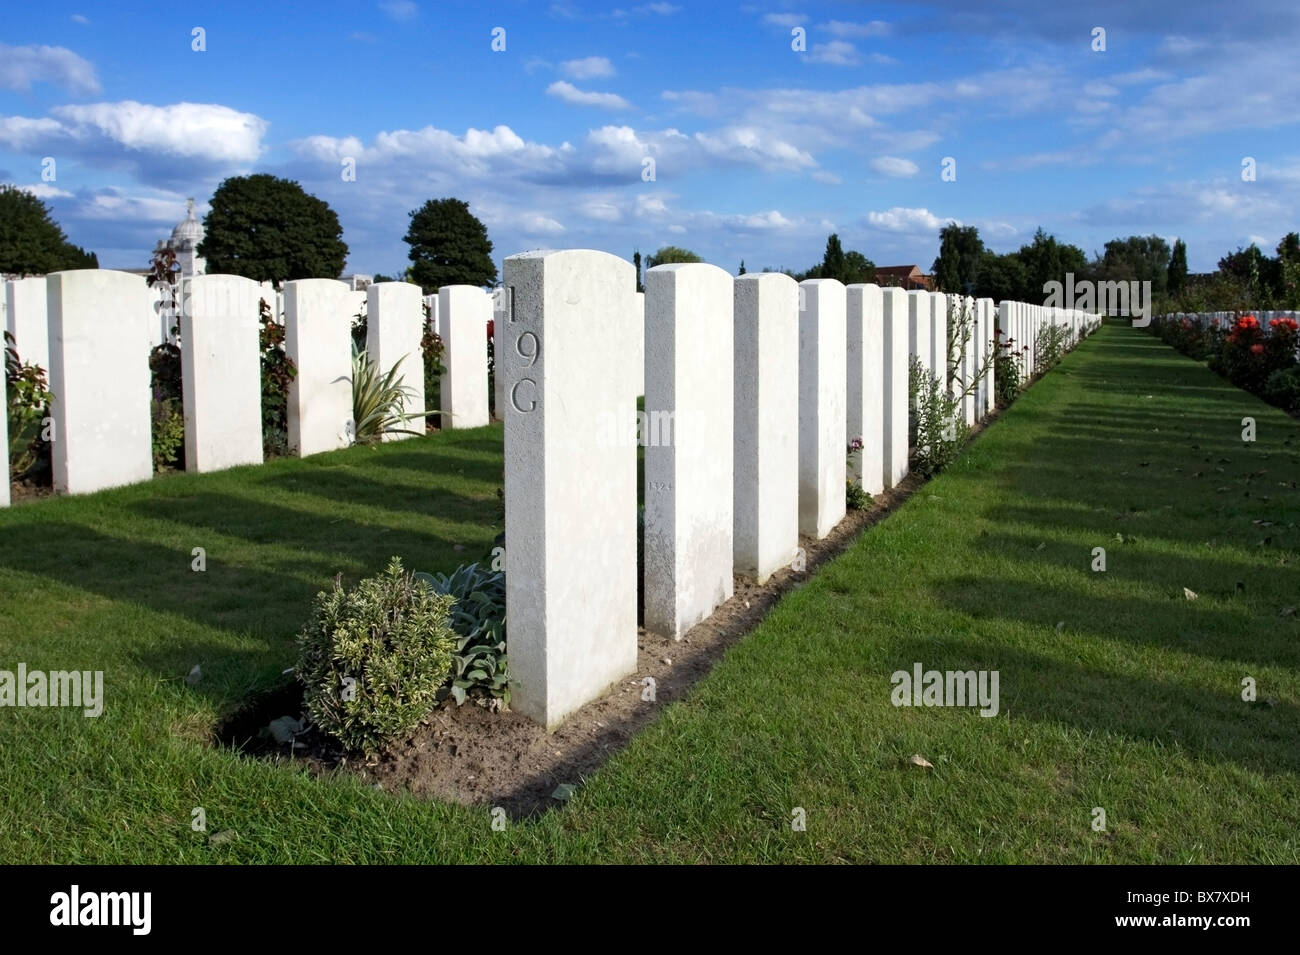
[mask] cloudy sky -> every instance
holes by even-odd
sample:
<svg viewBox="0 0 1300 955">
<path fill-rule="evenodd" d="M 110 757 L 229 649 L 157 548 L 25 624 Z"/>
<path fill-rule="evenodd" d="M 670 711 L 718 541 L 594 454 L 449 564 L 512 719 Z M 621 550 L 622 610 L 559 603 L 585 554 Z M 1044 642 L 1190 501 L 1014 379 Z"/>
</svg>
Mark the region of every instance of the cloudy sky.
<svg viewBox="0 0 1300 955">
<path fill-rule="evenodd" d="M 10 5 L 0 32 L 0 177 L 45 197 L 73 242 L 97 251 L 104 267 L 144 267 L 153 244 L 184 214 L 185 196 L 196 196 L 201 215 L 221 178 L 256 171 L 292 178 L 338 210 L 351 251 L 347 271 L 394 272 L 405 266 L 407 213 L 431 197 L 460 196 L 487 225 L 497 258 L 527 249 L 588 246 L 627 256 L 671 243 L 686 246 L 725 268 L 806 267 L 819 259 L 829 231 L 879 264 L 932 263 L 943 223 L 976 224 L 989 247 L 1005 252 L 1025 242 L 1039 225 L 1093 253 L 1113 236 L 1154 233 L 1187 241 L 1192 270 L 1210 270 L 1222 254 L 1254 240 L 1271 252 L 1282 234 L 1300 228 L 1300 4 L 1286 0 L 1201 5 L 1163 0 L 1057 3 L 1023 0 L 891 4 L 823 3 L 557 2 L 385 3 L 251 3 Z M 1256 181 L 1242 181 L 1244 158 L 1254 159 Z M 1104 28 L 1105 52 L 1093 50 L 1095 28 Z M 356 181 L 344 181 L 343 162 L 355 160 Z M 504 51 L 492 49 L 496 29 L 504 30 Z M 194 29 L 201 28 L 206 50 L 195 51 Z"/>
</svg>

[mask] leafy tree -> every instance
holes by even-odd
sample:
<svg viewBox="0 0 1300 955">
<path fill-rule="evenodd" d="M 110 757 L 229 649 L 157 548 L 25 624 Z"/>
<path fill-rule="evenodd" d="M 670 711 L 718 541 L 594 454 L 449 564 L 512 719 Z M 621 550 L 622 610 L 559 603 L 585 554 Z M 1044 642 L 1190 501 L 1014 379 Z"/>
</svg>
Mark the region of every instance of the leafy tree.
<svg viewBox="0 0 1300 955">
<path fill-rule="evenodd" d="M 1170 295 L 1177 295 L 1182 293 L 1186 287 L 1188 274 L 1187 251 L 1185 243 L 1179 238 L 1174 245 L 1167 272 L 1167 290 Z"/>
<path fill-rule="evenodd" d="M 1300 234 L 1292 232 L 1285 235 L 1276 248 L 1276 253 L 1279 260 L 1283 262 L 1295 262 L 1300 261 Z"/>
<path fill-rule="evenodd" d="M 1027 269 L 1017 253 L 999 254 L 986 250 L 981 257 L 977 275 L 975 296 L 991 298 L 995 301 L 1012 300 L 1024 300 L 1024 293 L 1029 284 Z"/>
<path fill-rule="evenodd" d="M 742 275 L 746 274 L 746 270 L 743 258 L 740 262 L 739 268 L 738 275 Z"/>
<path fill-rule="evenodd" d="M 64 270 L 98 268 L 97 256 L 68 242 L 60 226 L 52 219 L 49 207 L 38 196 L 12 185 L 0 185 L 0 273 L 39 275 Z"/>
<path fill-rule="evenodd" d="M 1098 278 L 1105 281 L 1150 281 L 1153 294 L 1160 294 L 1165 291 L 1171 254 L 1168 244 L 1160 236 L 1132 236 L 1122 239 L 1117 238 L 1106 243 L 1104 255 L 1094 265 Z"/>
<path fill-rule="evenodd" d="M 1030 302 L 1043 300 L 1045 284 L 1052 281 L 1065 283 L 1067 273 L 1074 273 L 1077 281 L 1085 276 L 1088 266 L 1086 254 L 1077 246 L 1061 243 L 1052 235 L 1047 234 L 1041 227 L 1036 230 L 1032 243 L 1021 247 L 1016 254 L 1025 268 L 1025 286 L 1022 290 L 1021 300 Z M 1167 245 L 1165 251 L 1165 262 L 1168 258 Z"/>
<path fill-rule="evenodd" d="M 343 269 L 348 249 L 342 238 L 342 228 L 335 212 L 324 201 L 305 192 L 297 182 L 263 174 L 227 178 L 216 188 L 204 224 L 205 236 L 196 251 L 207 260 L 208 273 L 241 275 L 259 281 L 281 282 L 307 278 L 337 278 Z"/>
<path fill-rule="evenodd" d="M 445 285 L 491 286 L 497 282 L 497 270 L 491 255 L 493 247 L 483 223 L 471 213 L 466 202 L 452 197 L 427 201 L 421 208 L 410 213 L 410 224 L 404 239 L 410 246 L 410 280 L 422 286 L 425 294 L 432 294 Z"/>
<path fill-rule="evenodd" d="M 932 266 L 932 272 L 935 276 L 936 290 L 950 293 L 969 294 L 976 286 L 978 271 L 986 249 L 975 226 L 964 227 L 951 222 L 940 231 L 940 252 Z"/>
<path fill-rule="evenodd" d="M 842 280 L 846 284 L 862 284 L 875 282 L 876 268 L 874 263 L 863 254 L 855 250 L 850 250 L 844 254 L 845 270 L 845 276 Z"/>
<path fill-rule="evenodd" d="M 632 260 L 635 270 L 635 286 L 638 293 L 644 292 L 644 288 L 642 280 L 642 257 L 640 251 L 636 250 L 633 255 Z"/>
<path fill-rule="evenodd" d="M 647 259 L 647 268 L 653 268 L 660 265 L 682 263 L 698 263 L 703 261 L 698 255 L 686 249 L 670 245 L 662 247 Z"/>
</svg>

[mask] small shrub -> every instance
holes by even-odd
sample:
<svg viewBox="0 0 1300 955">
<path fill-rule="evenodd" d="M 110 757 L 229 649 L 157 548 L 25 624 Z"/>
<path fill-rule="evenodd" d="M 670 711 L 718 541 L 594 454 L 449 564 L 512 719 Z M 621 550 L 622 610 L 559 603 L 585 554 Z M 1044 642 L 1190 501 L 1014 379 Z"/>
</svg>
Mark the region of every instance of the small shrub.
<svg viewBox="0 0 1300 955">
<path fill-rule="evenodd" d="M 1019 363 L 1023 350 L 1015 348 L 1015 341 L 1007 337 L 1001 329 L 997 329 L 995 336 L 994 381 L 995 398 L 998 406 L 1005 408 L 1018 398 L 1022 385 L 1020 378 Z"/>
<path fill-rule="evenodd" d="M 437 704 L 439 690 L 451 676 L 457 640 L 448 620 L 454 598 L 437 593 L 402 569 L 401 561 L 394 556 L 383 574 L 360 581 L 355 589 L 347 592 L 336 577 L 332 591 L 317 594 L 313 616 L 300 634 L 297 677 L 303 685 L 305 708 L 318 727 L 349 749 L 373 753 L 410 734 Z"/>
<path fill-rule="evenodd" d="M 1040 328 L 1036 337 L 1035 346 L 1035 368 L 1044 373 L 1059 364 L 1065 353 L 1067 329 L 1059 325 L 1048 323 Z"/>
<path fill-rule="evenodd" d="M 261 365 L 262 427 L 264 457 L 268 459 L 289 454 L 287 404 L 290 385 L 297 373 L 296 365 L 284 351 L 285 329 L 275 319 L 270 305 L 263 299 L 259 303 Z"/>
<path fill-rule="evenodd" d="M 453 598 L 450 623 L 458 638 L 451 683 L 446 691 L 461 705 L 470 693 L 478 689 L 485 695 L 509 704 L 510 694 L 507 665 L 505 574 L 474 563 L 458 567 L 451 575 L 417 573 L 415 577 L 429 586 L 434 592 Z"/>
<path fill-rule="evenodd" d="M 4 336 L 5 379 L 7 390 L 7 422 L 10 445 L 8 449 L 9 475 L 24 476 L 37 469 L 49 476 L 50 444 L 41 437 L 41 422 L 49 413 L 49 405 L 52 395 L 48 389 L 45 369 L 22 361 L 16 349 L 15 338 L 6 330 Z"/>
<path fill-rule="evenodd" d="M 1290 368 L 1278 370 L 1272 373 L 1266 382 L 1264 397 L 1270 402 L 1290 412 L 1300 412 L 1300 364 Z"/>
<path fill-rule="evenodd" d="M 442 363 L 445 347 L 440 336 L 432 331 L 428 324 L 429 308 L 426 302 L 425 307 L 425 331 L 421 341 L 426 402 L 436 409 L 440 404 L 440 388 L 441 376 L 446 370 Z M 436 411 L 426 416 L 426 427 L 440 427 L 440 416 Z"/>
<path fill-rule="evenodd" d="M 151 394 L 152 450 L 154 470 L 183 469 L 184 463 L 183 449 L 185 436 L 183 406 L 181 349 L 168 341 L 152 349 L 149 358 L 151 374 Z"/>
<path fill-rule="evenodd" d="M 872 495 L 863 488 L 860 483 L 850 477 L 846 482 L 846 506 L 848 510 L 860 510 L 867 509 L 872 504 Z M 847 445 L 846 456 L 850 474 L 854 472 L 854 454 L 860 455 L 864 447 L 862 437 L 857 437 Z"/>
<path fill-rule="evenodd" d="M 168 398 L 152 403 L 152 447 L 153 465 L 155 472 L 182 468 L 184 461 L 183 453 L 185 436 L 184 417 L 182 403 L 176 399 Z"/>
<path fill-rule="evenodd" d="M 381 374 L 378 367 L 367 353 L 354 347 L 352 359 L 352 381 L 354 436 L 357 443 L 374 443 L 388 433 L 423 434 L 423 430 L 417 431 L 406 426 L 411 420 L 424 418 L 427 412 L 408 414 L 404 407 L 413 390 L 404 385 L 404 379 L 397 373 L 403 359 L 398 360 L 386 374 Z"/>
<path fill-rule="evenodd" d="M 932 475 L 942 470 L 954 461 L 969 438 L 971 430 L 962 412 L 960 400 L 950 396 L 938 377 L 929 372 L 916 357 L 912 358 L 911 376 L 917 380 L 916 440 L 914 446 L 914 469 L 925 475 Z"/>
</svg>

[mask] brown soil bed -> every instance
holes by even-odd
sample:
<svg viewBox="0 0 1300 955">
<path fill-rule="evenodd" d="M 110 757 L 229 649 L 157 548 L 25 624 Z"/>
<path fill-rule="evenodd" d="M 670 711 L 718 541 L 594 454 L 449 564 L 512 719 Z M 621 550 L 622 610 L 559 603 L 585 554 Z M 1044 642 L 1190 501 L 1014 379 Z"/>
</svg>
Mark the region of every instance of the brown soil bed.
<svg viewBox="0 0 1300 955">
<path fill-rule="evenodd" d="M 257 757 L 288 761 L 318 775 L 341 771 L 355 773 L 379 789 L 469 804 L 500 806 L 514 819 L 537 815 L 560 804 L 553 794 L 561 783 L 579 784 L 656 717 L 660 708 L 685 696 L 709 672 L 726 651 L 754 629 L 783 595 L 801 585 L 818 567 L 844 551 L 861 532 L 887 515 L 924 482 L 911 474 L 896 489 L 877 495 L 869 509 L 850 512 L 825 540 L 800 540 L 806 552 L 805 570 L 783 569 L 762 585 L 737 575 L 734 597 L 678 640 L 639 629 L 637 671 L 582 708 L 551 733 L 514 711 L 494 712 L 471 702 L 458 707 L 450 702 L 436 709 L 412 737 L 372 760 L 346 752 L 311 728 L 290 743 L 276 744 L 262 731 L 274 718 L 303 715 L 301 688 L 295 683 L 257 698 L 218 727 L 219 742 Z M 655 702 L 641 700 L 646 677 L 655 680 Z"/>
</svg>

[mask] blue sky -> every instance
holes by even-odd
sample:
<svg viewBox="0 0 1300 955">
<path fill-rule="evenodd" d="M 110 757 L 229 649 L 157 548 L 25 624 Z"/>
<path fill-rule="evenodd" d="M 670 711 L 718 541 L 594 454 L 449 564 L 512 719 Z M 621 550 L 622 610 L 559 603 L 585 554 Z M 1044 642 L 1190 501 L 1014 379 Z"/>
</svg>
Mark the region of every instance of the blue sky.
<svg viewBox="0 0 1300 955">
<path fill-rule="evenodd" d="M 1114 236 L 1153 233 L 1187 241 L 1192 270 L 1210 270 L 1223 253 L 1255 240 L 1270 253 L 1283 233 L 1300 228 L 1300 6 L 1289 0 L 1223 5 L 1107 0 L 1103 2 L 795 3 L 583 2 L 387 3 L 58 4 L 10 5 L 0 32 L 0 177 L 45 197 L 73 242 L 97 251 L 104 267 L 144 267 L 153 244 L 183 215 L 186 195 L 197 197 L 200 215 L 222 177 L 258 171 L 295 179 L 338 211 L 350 249 L 348 272 L 394 272 L 405 266 L 407 214 L 430 197 L 458 196 L 487 224 L 497 259 L 530 248 L 589 247 L 623 255 L 677 243 L 726 268 L 805 267 L 819 260 L 829 231 L 879 264 L 932 263 L 944 222 L 972 223 L 998 252 L 1017 248 L 1040 226 L 1092 253 Z M 940 179 L 944 157 L 956 160 L 956 181 Z M 1242 181 L 1242 158 L 1255 159 L 1256 181 Z M 205 30 L 206 51 L 192 50 L 192 28 Z M 42 181 L 43 158 L 55 158 L 55 181 Z M 356 159 L 356 182 L 340 176 L 345 158 Z M 1092 50 L 1094 27 L 1105 28 L 1105 52 Z M 505 52 L 491 50 L 496 27 L 505 29 Z M 793 29 L 805 31 L 805 51 L 792 50 Z M 642 180 L 645 158 L 655 160 L 655 180 Z"/>
</svg>

